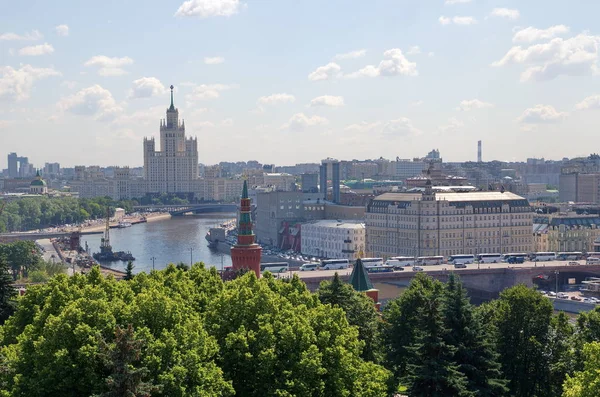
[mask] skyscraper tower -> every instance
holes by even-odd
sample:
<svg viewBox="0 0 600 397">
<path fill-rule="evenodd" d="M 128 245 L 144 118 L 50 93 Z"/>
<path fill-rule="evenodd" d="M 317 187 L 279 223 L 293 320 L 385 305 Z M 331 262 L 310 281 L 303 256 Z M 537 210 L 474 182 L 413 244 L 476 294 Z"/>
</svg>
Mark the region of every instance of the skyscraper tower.
<svg viewBox="0 0 600 397">
<path fill-rule="evenodd" d="M 245 180 L 243 185 L 242 196 L 240 202 L 240 211 L 238 229 L 237 243 L 231 249 L 231 256 L 233 268 L 235 271 L 243 269 L 254 271 L 257 277 L 260 277 L 260 265 L 262 249 L 255 241 L 255 235 L 253 232 L 251 216 L 250 200 L 248 197 L 248 192 L 247 181 Z"/>
<path fill-rule="evenodd" d="M 477 152 L 477 162 L 480 163 L 482 162 L 482 141 L 480 140 L 478 141 Z"/>
</svg>

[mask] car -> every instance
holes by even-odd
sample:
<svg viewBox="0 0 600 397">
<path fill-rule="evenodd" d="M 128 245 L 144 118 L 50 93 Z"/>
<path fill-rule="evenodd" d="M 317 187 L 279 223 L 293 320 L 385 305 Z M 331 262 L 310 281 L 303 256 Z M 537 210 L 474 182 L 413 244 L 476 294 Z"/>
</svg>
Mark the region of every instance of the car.
<svg viewBox="0 0 600 397">
<path fill-rule="evenodd" d="M 579 262 L 575 261 L 571 261 L 567 264 L 571 266 L 576 266 L 580 265 Z"/>
<path fill-rule="evenodd" d="M 593 304 L 596 302 L 592 301 L 592 299 L 588 298 L 584 298 L 583 301 L 585 303 Z"/>
<path fill-rule="evenodd" d="M 586 262 L 589 264 L 598 263 L 600 263 L 600 258 L 596 257 L 591 257 L 587 258 Z"/>
<path fill-rule="evenodd" d="M 302 265 L 299 268 L 300 271 L 313 271 L 318 270 L 319 266 L 319 264 L 315 263 L 306 263 Z"/>
<path fill-rule="evenodd" d="M 581 297 L 577 296 L 571 296 L 570 299 L 576 301 L 582 301 L 583 299 Z"/>
<path fill-rule="evenodd" d="M 557 294 L 557 297 L 560 299 L 569 299 L 568 295 L 565 293 L 561 292 Z"/>
<path fill-rule="evenodd" d="M 458 263 L 454 265 L 454 268 L 467 268 L 467 265 L 463 263 Z"/>
<path fill-rule="evenodd" d="M 549 291 L 548 294 L 548 296 L 555 297 L 557 294 L 555 292 L 551 291 Z"/>
<path fill-rule="evenodd" d="M 424 269 L 422 267 L 418 266 L 413 266 L 412 270 L 415 271 L 424 271 Z"/>
<path fill-rule="evenodd" d="M 539 290 L 538 292 L 543 295 L 547 295 L 548 293 L 548 292 L 543 290 Z"/>
</svg>

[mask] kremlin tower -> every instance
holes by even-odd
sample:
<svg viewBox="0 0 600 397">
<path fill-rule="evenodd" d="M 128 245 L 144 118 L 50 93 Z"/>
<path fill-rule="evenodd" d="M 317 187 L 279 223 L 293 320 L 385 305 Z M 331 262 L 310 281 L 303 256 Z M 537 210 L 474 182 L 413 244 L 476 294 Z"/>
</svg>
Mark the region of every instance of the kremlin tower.
<svg viewBox="0 0 600 397">
<path fill-rule="evenodd" d="M 243 269 L 254 271 L 257 277 L 260 277 L 260 265 L 262 249 L 255 241 L 255 235 L 253 232 L 251 217 L 250 199 L 248 197 L 248 192 L 247 181 L 244 181 L 240 205 L 240 211 L 238 229 L 237 244 L 231 248 L 231 255 L 233 270 L 236 271 Z"/>
</svg>

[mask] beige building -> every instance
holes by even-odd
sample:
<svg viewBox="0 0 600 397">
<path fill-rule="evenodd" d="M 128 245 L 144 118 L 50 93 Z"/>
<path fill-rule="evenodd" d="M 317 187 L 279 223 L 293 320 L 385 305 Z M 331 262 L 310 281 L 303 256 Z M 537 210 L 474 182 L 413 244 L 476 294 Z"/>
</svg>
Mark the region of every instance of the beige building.
<svg viewBox="0 0 600 397">
<path fill-rule="evenodd" d="M 580 215 L 573 213 L 571 214 L 562 214 L 538 216 L 534 217 L 533 234 L 533 250 L 537 252 L 594 252 L 594 241 L 600 237 L 600 218 L 595 215 Z"/>
<path fill-rule="evenodd" d="M 508 192 L 474 192 L 456 193 L 452 192 L 434 193 L 429 184 L 423 193 L 386 193 L 377 197 L 367 206 L 366 217 L 366 255 L 379 257 L 402 256 L 447 256 L 458 254 L 530 252 L 532 248 L 532 222 L 533 214 L 529 202 L 521 196 Z"/>
<path fill-rule="evenodd" d="M 364 252 L 365 238 L 365 223 L 358 221 L 319 220 L 302 224 L 301 229 L 301 254 L 334 259 L 346 259 L 353 260 L 357 259 L 360 253 Z"/>
<path fill-rule="evenodd" d="M 292 188 L 295 182 L 295 177 L 287 173 L 265 173 L 263 176 L 263 185 L 267 187 L 271 186 L 277 191 L 292 191 Z"/>
</svg>

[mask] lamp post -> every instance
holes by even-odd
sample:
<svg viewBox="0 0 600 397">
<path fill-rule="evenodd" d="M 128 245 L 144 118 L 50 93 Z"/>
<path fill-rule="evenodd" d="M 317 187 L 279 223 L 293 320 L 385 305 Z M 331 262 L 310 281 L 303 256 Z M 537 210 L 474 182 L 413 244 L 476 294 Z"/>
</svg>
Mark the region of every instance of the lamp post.
<svg viewBox="0 0 600 397">
<path fill-rule="evenodd" d="M 190 268 L 193 264 L 193 248 L 191 247 L 189 248 L 190 252 Z"/>
<path fill-rule="evenodd" d="M 152 269 L 154 272 L 155 268 L 155 259 L 157 259 L 153 256 L 154 257 L 150 258 L 152 261 Z"/>
<path fill-rule="evenodd" d="M 555 293 L 558 294 L 558 279 L 559 271 L 557 270 L 553 273 L 555 273 Z"/>
</svg>

